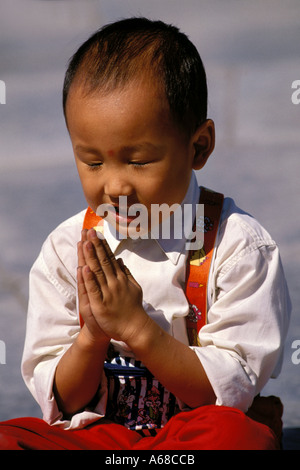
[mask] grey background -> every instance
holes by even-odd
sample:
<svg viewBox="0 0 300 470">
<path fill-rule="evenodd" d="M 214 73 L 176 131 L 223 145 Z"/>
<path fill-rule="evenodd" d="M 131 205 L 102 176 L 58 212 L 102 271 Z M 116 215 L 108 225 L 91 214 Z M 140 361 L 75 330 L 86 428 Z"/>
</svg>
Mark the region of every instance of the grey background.
<svg viewBox="0 0 300 470">
<path fill-rule="evenodd" d="M 24 339 L 28 290 L 28 272 L 46 236 L 57 224 L 85 207 L 61 110 L 61 89 L 67 61 L 79 45 L 96 29 L 106 23 L 126 16 L 143 15 L 173 23 L 186 32 L 199 49 L 206 67 L 209 89 L 209 116 L 216 122 L 217 142 L 215 151 L 204 169 L 198 175 L 199 182 L 233 197 L 239 206 L 251 213 L 263 224 L 279 244 L 293 303 L 293 316 L 286 344 L 286 352 L 282 372 L 279 379 L 270 381 L 263 393 L 279 395 L 285 404 L 284 426 L 300 426 L 300 366 L 291 361 L 293 340 L 300 340 L 299 295 L 300 228 L 299 213 L 300 193 L 299 182 L 300 106 L 292 103 L 292 82 L 300 78 L 300 0 L 208 0 L 139 0 L 0 0 L 0 79 L 6 82 L 6 104 L 0 104 L 0 338 L 5 343 L 6 363 L 0 365 L 0 420 L 23 416 L 40 416 L 40 411 L 22 381 L 20 367 Z"/>
</svg>

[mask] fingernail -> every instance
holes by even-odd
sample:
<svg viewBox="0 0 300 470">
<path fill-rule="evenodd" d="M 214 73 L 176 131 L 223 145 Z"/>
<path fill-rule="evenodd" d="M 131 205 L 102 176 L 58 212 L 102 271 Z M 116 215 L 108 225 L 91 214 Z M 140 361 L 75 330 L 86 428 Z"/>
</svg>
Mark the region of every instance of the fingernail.
<svg viewBox="0 0 300 470">
<path fill-rule="evenodd" d="M 90 232 L 90 237 L 92 238 L 96 238 L 97 236 L 96 231 L 93 229 L 91 229 Z"/>
<path fill-rule="evenodd" d="M 90 252 L 93 248 L 93 244 L 89 241 L 88 243 L 87 241 L 86 247 Z"/>
</svg>

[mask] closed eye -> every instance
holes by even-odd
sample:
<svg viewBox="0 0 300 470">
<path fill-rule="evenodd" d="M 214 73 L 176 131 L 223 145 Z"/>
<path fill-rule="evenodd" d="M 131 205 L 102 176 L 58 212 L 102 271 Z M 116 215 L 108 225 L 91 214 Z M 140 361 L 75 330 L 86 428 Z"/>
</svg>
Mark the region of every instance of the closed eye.
<svg viewBox="0 0 300 470">
<path fill-rule="evenodd" d="M 96 169 L 102 166 L 102 162 L 98 162 L 96 163 L 88 163 L 87 166 L 91 169 Z"/>
<path fill-rule="evenodd" d="M 149 162 L 142 162 L 133 161 L 129 162 L 129 165 L 132 165 L 136 167 L 141 167 L 145 166 L 149 164 Z"/>
</svg>

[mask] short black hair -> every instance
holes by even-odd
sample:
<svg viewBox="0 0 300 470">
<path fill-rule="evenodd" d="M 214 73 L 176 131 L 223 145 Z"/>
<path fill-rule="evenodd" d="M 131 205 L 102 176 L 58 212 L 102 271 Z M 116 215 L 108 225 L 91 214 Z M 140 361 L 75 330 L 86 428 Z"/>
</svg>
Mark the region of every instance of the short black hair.
<svg viewBox="0 0 300 470">
<path fill-rule="evenodd" d="M 153 77 L 164 92 L 170 109 L 171 114 L 177 123 L 190 133 L 194 131 L 196 127 L 206 120 L 207 112 L 207 85 L 205 69 L 197 49 L 185 34 L 179 31 L 177 27 L 162 22 L 139 17 L 135 17 L 122 20 L 106 25 L 94 33 L 88 40 L 84 42 L 70 60 L 65 77 L 63 89 L 63 106 L 65 117 L 67 99 L 72 83 L 76 80 L 79 84 L 83 84 L 87 94 L 96 91 L 112 91 L 117 88 L 123 86 L 138 75 L 153 73 Z"/>
</svg>

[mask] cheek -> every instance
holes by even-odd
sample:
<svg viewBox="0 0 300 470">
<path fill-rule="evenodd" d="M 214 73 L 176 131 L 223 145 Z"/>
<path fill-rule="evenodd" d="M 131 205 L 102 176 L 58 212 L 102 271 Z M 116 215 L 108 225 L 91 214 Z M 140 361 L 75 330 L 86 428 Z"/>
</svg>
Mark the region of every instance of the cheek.
<svg viewBox="0 0 300 470">
<path fill-rule="evenodd" d="M 101 189 L 97 183 L 96 179 L 95 178 L 88 175 L 79 175 L 80 177 L 82 187 L 85 198 L 90 207 L 94 210 L 96 210 L 98 206 L 101 202 L 100 200 L 101 196 Z"/>
<path fill-rule="evenodd" d="M 154 200 L 158 203 L 166 203 L 171 206 L 174 203 L 181 203 L 188 189 L 190 181 L 191 175 L 184 171 L 174 171 L 170 170 L 163 180 L 152 186 L 153 196 Z"/>
</svg>

